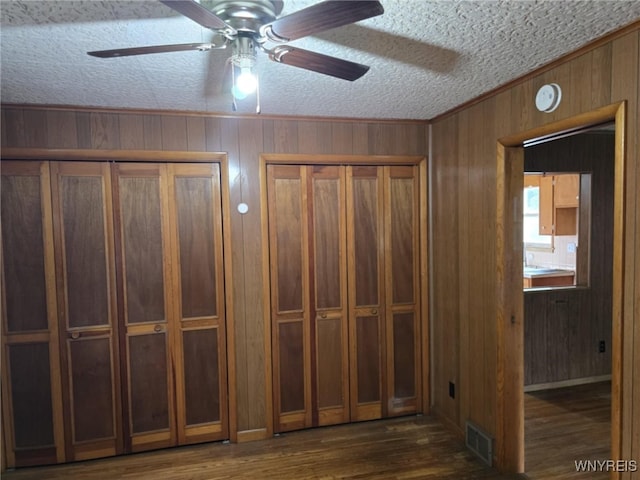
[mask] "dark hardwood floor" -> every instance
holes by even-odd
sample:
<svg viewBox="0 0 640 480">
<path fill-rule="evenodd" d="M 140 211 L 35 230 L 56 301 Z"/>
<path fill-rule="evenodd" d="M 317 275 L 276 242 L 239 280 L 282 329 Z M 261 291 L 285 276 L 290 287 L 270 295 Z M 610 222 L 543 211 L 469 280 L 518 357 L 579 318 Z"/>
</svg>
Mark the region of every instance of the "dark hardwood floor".
<svg viewBox="0 0 640 480">
<path fill-rule="evenodd" d="M 181 480 L 254 479 L 261 480 L 320 479 L 414 480 L 425 479 L 461 480 L 465 479 L 514 480 L 524 477 L 503 475 L 481 463 L 439 420 L 428 416 L 413 416 L 292 432 L 268 440 L 237 444 L 212 443 L 63 465 L 20 469 L 3 473 L 2 478 L 7 480 L 76 479 L 88 480 L 117 479 Z M 608 473 L 576 473 L 575 460 L 609 459 L 610 403 L 610 383 L 595 384 L 525 394 L 526 458 L 527 477 L 532 480 L 547 480 L 572 478 L 607 479 Z"/>
<path fill-rule="evenodd" d="M 611 398 L 611 385 L 609 381 L 592 384 L 535 392 L 525 394 L 525 469 L 527 477 L 534 480 L 575 479 L 608 479 L 610 474 L 605 471 L 577 472 L 575 462 L 583 460 L 610 460 Z"/>
<path fill-rule="evenodd" d="M 3 480 L 70 479 L 96 480 L 100 479 L 201 480 L 228 479 L 284 480 L 289 479 L 334 479 L 401 480 L 434 479 L 457 480 L 467 479 L 514 480 L 522 477 L 502 475 L 481 463 L 442 423 L 433 417 L 413 416 L 292 432 L 268 440 L 237 444 L 206 444 L 65 465 L 22 469 L 3 474 Z"/>
</svg>

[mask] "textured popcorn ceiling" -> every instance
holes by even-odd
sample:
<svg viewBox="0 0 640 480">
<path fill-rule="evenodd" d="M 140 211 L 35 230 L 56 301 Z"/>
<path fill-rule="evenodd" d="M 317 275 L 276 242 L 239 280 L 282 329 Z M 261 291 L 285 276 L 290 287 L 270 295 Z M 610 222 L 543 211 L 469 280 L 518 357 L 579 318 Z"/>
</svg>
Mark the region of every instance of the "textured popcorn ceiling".
<svg viewBox="0 0 640 480">
<path fill-rule="evenodd" d="M 380 0 L 385 9 L 384 15 L 290 43 L 299 47 L 370 65 L 372 69 L 358 81 L 349 82 L 269 61 L 265 54 L 259 54 L 258 69 L 260 77 L 262 113 L 304 116 L 429 119 L 528 72 L 603 35 L 640 18 L 640 0 L 531 1 L 526 0 L 484 1 Z M 151 45 L 211 41 L 213 33 L 156 1 L 0 0 L 1 28 L 1 102 L 232 113 L 225 61 L 229 54 L 227 50 L 204 52 L 190 51 L 108 59 L 89 57 L 86 51 Z M 313 4 L 318 0 L 286 0 L 282 16 Z M 238 112 L 253 113 L 256 103 L 239 101 Z"/>
</svg>

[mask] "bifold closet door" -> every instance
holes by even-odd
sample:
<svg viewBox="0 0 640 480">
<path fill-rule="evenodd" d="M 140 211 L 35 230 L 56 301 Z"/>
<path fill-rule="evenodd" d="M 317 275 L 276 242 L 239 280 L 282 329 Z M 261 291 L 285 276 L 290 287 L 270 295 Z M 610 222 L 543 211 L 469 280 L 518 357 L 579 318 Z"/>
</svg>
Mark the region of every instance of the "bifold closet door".
<svg viewBox="0 0 640 480">
<path fill-rule="evenodd" d="M 374 166 L 347 166 L 347 213 L 349 261 L 348 269 L 350 358 L 351 420 L 356 421 L 380 418 L 384 416 L 386 392 L 386 348 L 384 274 L 384 217 L 383 168 Z"/>
<path fill-rule="evenodd" d="M 329 166 L 267 165 L 267 178 L 274 389 L 275 431 L 285 431 L 313 426 L 373 419 L 418 412 L 421 392 L 419 385 L 420 367 L 419 243 L 418 228 L 419 195 L 418 166 Z"/>
<path fill-rule="evenodd" d="M 171 365 L 170 348 L 173 337 L 171 281 L 168 188 L 166 165 L 121 163 L 113 165 L 114 195 L 119 277 L 118 285 L 121 313 L 122 376 L 124 388 L 125 438 L 127 451 L 138 451 L 175 445 L 176 441 L 175 409 L 174 404 L 175 392 Z"/>
<path fill-rule="evenodd" d="M 61 462 L 65 459 L 60 374 L 58 328 L 52 217 L 50 206 L 50 174 L 48 162 L 23 162 L 1 161 L 1 218 L 2 222 L 1 249 L 2 275 L 2 358 L 3 440 L 8 468 L 32 465 Z"/>
<path fill-rule="evenodd" d="M 345 168 L 340 166 L 307 166 L 309 199 L 308 204 L 309 217 L 308 224 L 311 262 L 309 273 L 311 297 L 311 325 L 313 410 L 314 426 L 349 422 L 349 375 L 347 285 L 345 181 Z"/>
<path fill-rule="evenodd" d="M 228 438 L 228 424 L 222 227 L 219 166 L 215 164 L 116 164 L 114 168 L 117 181 L 116 200 L 118 207 L 116 223 L 119 234 L 119 269 L 122 279 L 119 285 L 124 329 L 123 340 L 125 356 L 123 375 L 126 379 L 125 411 L 127 415 L 128 449 L 138 451 L 175 445 Z"/>
<path fill-rule="evenodd" d="M 420 321 L 419 288 L 418 168 L 414 166 L 347 166 L 347 216 L 349 256 L 349 320 L 351 367 L 351 419 L 357 421 L 418 412 L 421 390 L 419 386 L 420 364 Z"/>
<path fill-rule="evenodd" d="M 52 200 L 55 240 L 60 339 L 65 421 L 65 441 L 68 461 L 80 460 L 113 455 L 122 452 L 120 386 L 115 278 L 111 184 L 110 170 L 108 163 L 62 162 L 51 162 Z"/>
<path fill-rule="evenodd" d="M 267 165 L 271 298 L 272 350 L 274 405 L 274 430 L 278 432 L 304 428 L 312 426 L 311 390 L 311 339 L 309 302 L 307 204 L 306 168 L 298 166 L 285 166 Z"/>
<path fill-rule="evenodd" d="M 276 408 L 275 429 L 280 431 L 349 422 L 349 417 L 347 297 L 346 290 L 346 234 L 344 194 L 345 168 L 338 166 L 281 166 L 269 165 L 268 172 L 269 222 L 271 263 L 273 355 L 274 375 L 274 396 Z"/>
<path fill-rule="evenodd" d="M 389 416 L 413 413 L 417 412 L 421 403 L 422 390 L 420 386 L 421 360 L 420 335 L 420 325 L 419 214 L 419 183 L 417 166 L 384 166 L 385 241 L 385 307 L 387 394 L 387 410 L 384 416 Z"/>
<path fill-rule="evenodd" d="M 168 168 L 169 178 L 169 216 L 172 234 L 172 286 L 175 339 L 173 345 L 174 350 L 178 433 L 179 444 L 227 439 L 229 434 L 227 382 L 225 297 L 220 166 L 216 164 L 169 164 Z"/>
</svg>

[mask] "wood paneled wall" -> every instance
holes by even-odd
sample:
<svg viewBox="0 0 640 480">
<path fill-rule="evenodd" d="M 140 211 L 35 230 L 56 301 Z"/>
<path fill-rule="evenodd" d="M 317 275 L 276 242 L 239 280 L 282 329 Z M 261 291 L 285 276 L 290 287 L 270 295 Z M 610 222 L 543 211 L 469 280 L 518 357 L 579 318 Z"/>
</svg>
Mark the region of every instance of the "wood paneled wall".
<svg viewBox="0 0 640 480">
<path fill-rule="evenodd" d="M 582 236 L 578 240 L 579 247 L 590 244 L 589 273 L 589 287 L 585 290 L 570 290 L 563 292 L 534 291 L 525 293 L 525 385 L 588 377 L 596 377 L 611 373 L 613 234 L 614 188 L 614 153 L 615 149 L 613 132 L 603 133 L 586 133 L 539 144 L 525 149 L 525 172 L 591 172 L 590 238 L 588 243 L 582 243 Z M 606 352 L 599 353 L 599 340 L 605 340 Z M 561 321 L 545 321 L 545 311 Z M 558 352 L 560 360 L 556 362 L 552 354 L 547 358 L 548 352 Z"/>
<path fill-rule="evenodd" d="M 496 139 L 522 132 L 622 101 L 627 101 L 625 211 L 625 277 L 622 361 L 623 365 L 622 458 L 632 459 L 640 450 L 640 297 L 640 163 L 638 156 L 640 65 L 640 28 L 636 22 L 632 29 L 554 65 L 535 76 L 525 78 L 471 105 L 432 121 L 432 184 L 431 195 L 432 217 L 432 280 L 431 319 L 433 331 L 433 384 L 432 395 L 435 411 L 462 429 L 467 418 L 494 434 L 497 428 L 496 408 L 497 370 L 496 316 L 497 312 L 496 290 L 497 282 L 495 245 L 497 154 Z M 535 93 L 543 84 L 557 82 L 563 89 L 562 101 L 557 110 L 550 114 L 538 112 L 534 104 Z M 456 398 L 450 398 L 448 387 L 449 381 L 456 382 Z M 640 479 L 640 473 L 624 473 L 622 479 Z"/>
<path fill-rule="evenodd" d="M 265 370 L 264 327 L 263 296 L 268 294 L 268 286 L 263 284 L 261 271 L 263 246 L 265 239 L 261 238 L 260 207 L 259 154 L 266 153 L 373 155 L 427 155 L 427 121 L 365 121 L 252 117 L 220 117 L 205 115 L 152 112 L 137 112 L 17 106 L 5 105 L 2 109 L 2 147 L 63 149 L 107 149 L 226 152 L 228 157 L 231 218 L 224 220 L 224 227 L 231 230 L 233 277 L 232 289 L 235 332 L 234 337 L 236 356 L 236 429 L 248 438 L 259 438 L 267 425 Z M 249 205 L 249 213 L 240 215 L 235 208 L 241 201 Z"/>
</svg>

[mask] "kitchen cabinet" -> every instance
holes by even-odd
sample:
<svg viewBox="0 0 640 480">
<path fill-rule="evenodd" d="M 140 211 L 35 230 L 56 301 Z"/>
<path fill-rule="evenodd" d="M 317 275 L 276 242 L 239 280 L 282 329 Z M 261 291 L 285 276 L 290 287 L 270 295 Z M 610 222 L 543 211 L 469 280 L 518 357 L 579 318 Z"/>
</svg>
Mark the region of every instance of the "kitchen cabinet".
<svg viewBox="0 0 640 480">
<path fill-rule="evenodd" d="M 526 267 L 523 279 L 523 284 L 524 288 L 544 287 L 561 286 L 569 286 L 574 285 L 574 281 L 575 273 L 571 271 L 554 270 L 546 273 L 545 269 L 540 269 L 540 273 L 532 272 L 534 273 L 528 273 Z"/>
<path fill-rule="evenodd" d="M 197 442 L 228 438 L 226 347 L 220 172 L 218 164 L 99 162 L 2 162 L 2 264 L 3 272 L 2 296 L 7 308 L 2 310 L 3 409 L 8 467 L 81 460 Z"/>
<path fill-rule="evenodd" d="M 579 196 L 580 174 L 561 174 L 553 176 L 554 182 L 554 202 L 555 208 L 577 208 L 579 205 Z"/>
<path fill-rule="evenodd" d="M 577 219 L 579 203 L 579 192 L 580 174 L 559 174 L 557 175 L 544 175 L 540 177 L 539 231 L 540 235 L 577 235 Z"/>
<path fill-rule="evenodd" d="M 322 425 L 372 419 L 417 411 L 420 395 L 418 380 L 420 374 L 418 240 L 418 192 L 417 167 L 379 166 L 267 165 L 267 180 L 271 297 L 271 312 L 274 376 L 273 380 L 275 431 L 284 431 Z"/>
</svg>

